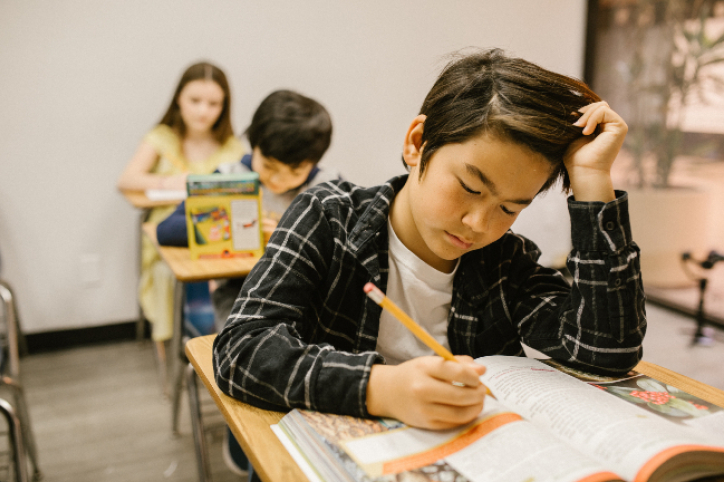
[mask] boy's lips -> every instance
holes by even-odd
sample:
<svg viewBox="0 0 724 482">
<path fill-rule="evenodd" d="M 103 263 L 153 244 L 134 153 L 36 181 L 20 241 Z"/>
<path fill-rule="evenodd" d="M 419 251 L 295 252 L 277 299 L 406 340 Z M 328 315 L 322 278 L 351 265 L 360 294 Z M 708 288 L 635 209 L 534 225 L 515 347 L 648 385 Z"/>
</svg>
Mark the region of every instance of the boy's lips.
<svg viewBox="0 0 724 482">
<path fill-rule="evenodd" d="M 473 243 L 465 240 L 450 233 L 446 231 L 444 231 L 453 245 L 461 249 L 467 250 L 471 247 Z"/>
</svg>

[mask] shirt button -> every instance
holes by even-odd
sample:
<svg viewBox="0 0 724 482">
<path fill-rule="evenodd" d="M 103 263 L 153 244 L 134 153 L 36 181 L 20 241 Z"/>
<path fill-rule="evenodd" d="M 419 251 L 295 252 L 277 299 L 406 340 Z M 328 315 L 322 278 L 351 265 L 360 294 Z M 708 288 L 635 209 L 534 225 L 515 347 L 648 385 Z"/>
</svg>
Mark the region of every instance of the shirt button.
<svg viewBox="0 0 724 482">
<path fill-rule="evenodd" d="M 619 278 L 617 278 L 614 283 L 616 287 L 620 286 L 621 284 L 621 279 Z"/>
<path fill-rule="evenodd" d="M 610 221 L 608 221 L 605 225 L 605 230 L 608 231 L 612 231 L 615 227 L 615 226 L 614 222 Z"/>
</svg>

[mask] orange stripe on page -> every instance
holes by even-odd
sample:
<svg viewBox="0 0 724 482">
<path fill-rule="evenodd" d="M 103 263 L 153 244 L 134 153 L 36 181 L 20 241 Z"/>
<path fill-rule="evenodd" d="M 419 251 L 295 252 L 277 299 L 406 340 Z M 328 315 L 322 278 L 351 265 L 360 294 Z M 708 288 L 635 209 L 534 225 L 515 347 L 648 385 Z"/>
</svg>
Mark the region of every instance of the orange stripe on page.
<svg viewBox="0 0 724 482">
<path fill-rule="evenodd" d="M 702 445 L 682 445 L 670 448 L 662 451 L 657 454 L 644 464 L 635 477 L 634 482 L 646 482 L 654 472 L 657 469 L 664 463 L 674 456 L 687 452 L 695 451 L 716 452 L 720 452 L 724 453 L 724 449 L 720 448 Z"/>
<path fill-rule="evenodd" d="M 475 425 L 452 440 L 430 450 L 394 460 L 383 464 L 382 475 L 393 474 L 422 467 L 429 465 L 470 445 L 494 430 L 502 426 L 522 419 L 519 415 L 512 413 L 503 413 L 485 420 Z"/>
<path fill-rule="evenodd" d="M 598 472 L 600 473 L 593 474 L 584 478 L 579 480 L 578 482 L 598 482 L 619 481 L 623 479 L 616 474 L 611 472 Z"/>
</svg>

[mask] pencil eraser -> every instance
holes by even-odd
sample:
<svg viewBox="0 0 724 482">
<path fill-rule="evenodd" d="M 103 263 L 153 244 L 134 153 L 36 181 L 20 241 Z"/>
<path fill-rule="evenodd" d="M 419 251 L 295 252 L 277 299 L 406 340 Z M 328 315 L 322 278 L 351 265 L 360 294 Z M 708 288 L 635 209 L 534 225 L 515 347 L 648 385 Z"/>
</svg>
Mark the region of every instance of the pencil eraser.
<svg viewBox="0 0 724 482">
<path fill-rule="evenodd" d="M 367 296 L 371 298 L 376 304 L 381 304 L 385 298 L 385 296 L 383 292 L 371 282 L 367 282 L 363 289 Z"/>
</svg>

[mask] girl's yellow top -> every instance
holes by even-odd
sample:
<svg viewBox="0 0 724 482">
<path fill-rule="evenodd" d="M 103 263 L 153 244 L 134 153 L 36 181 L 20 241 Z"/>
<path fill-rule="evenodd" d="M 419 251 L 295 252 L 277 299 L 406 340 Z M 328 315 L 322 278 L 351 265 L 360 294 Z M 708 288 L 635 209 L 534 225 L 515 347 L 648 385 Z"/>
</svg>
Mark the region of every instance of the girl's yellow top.
<svg viewBox="0 0 724 482">
<path fill-rule="evenodd" d="M 173 331 L 173 274 L 163 262 L 151 242 L 144 237 L 142 249 L 142 265 L 139 292 L 139 299 L 144 315 L 152 324 L 152 336 L 154 340 L 159 341 L 170 339 Z M 215 171 L 221 163 L 239 162 L 244 153 L 243 144 L 233 135 L 216 151 L 204 161 L 189 162 L 183 154 L 182 139 L 167 125 L 157 125 L 143 139 L 155 148 L 159 158 L 151 172 L 164 175 L 173 175 L 186 173 L 195 174 L 209 174 Z M 172 206 L 154 208 L 147 217 L 148 222 L 159 223 L 169 215 L 176 208 Z"/>
</svg>

